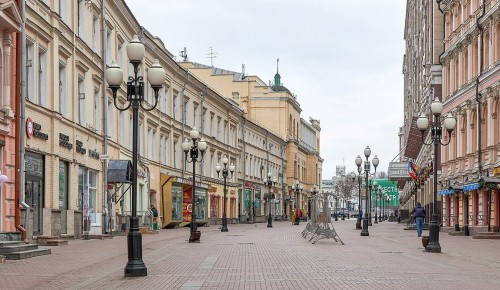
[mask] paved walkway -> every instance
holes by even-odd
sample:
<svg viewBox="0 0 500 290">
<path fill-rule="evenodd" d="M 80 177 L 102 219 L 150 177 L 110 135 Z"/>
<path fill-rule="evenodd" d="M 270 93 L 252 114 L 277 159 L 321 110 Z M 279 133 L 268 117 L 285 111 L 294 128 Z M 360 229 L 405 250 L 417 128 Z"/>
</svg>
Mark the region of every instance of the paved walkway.
<svg viewBox="0 0 500 290">
<path fill-rule="evenodd" d="M 462 289 L 500 289 L 500 240 L 474 240 L 470 237 L 440 235 L 442 254 L 426 253 L 415 231 L 403 231 L 403 224 L 384 222 L 369 227 L 370 237 L 360 237 L 360 230 L 355 230 L 355 219 L 334 222 L 335 227 L 345 246 L 331 239 L 318 241 L 314 246 L 300 235 L 306 223 L 294 227 L 288 222 L 274 222 L 274 228 L 266 228 L 267 223 L 229 225 L 229 232 L 221 234 L 219 226 L 201 227 L 201 244 L 188 244 L 189 228 L 161 230 L 159 235 L 143 235 L 143 259 L 148 269 L 148 277 L 124 278 L 124 267 L 127 261 L 126 236 L 117 236 L 110 240 L 73 240 L 67 246 L 53 247 L 51 255 L 0 264 L 0 289 L 218 289 Z"/>
</svg>

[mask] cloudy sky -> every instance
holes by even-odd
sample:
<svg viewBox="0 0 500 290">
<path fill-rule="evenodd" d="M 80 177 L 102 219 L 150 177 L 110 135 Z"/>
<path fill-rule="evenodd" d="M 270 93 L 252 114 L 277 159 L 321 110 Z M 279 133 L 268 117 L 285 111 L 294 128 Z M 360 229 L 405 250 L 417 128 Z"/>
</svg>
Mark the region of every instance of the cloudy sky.
<svg viewBox="0 0 500 290">
<path fill-rule="evenodd" d="M 127 4 L 141 25 L 153 34 L 161 38 L 169 51 L 179 58 L 179 53 L 185 46 L 190 61 L 211 64 L 208 55 L 211 46 L 216 56 L 213 60 L 213 66 L 240 72 L 243 63 L 247 74 L 256 75 L 266 82 L 273 79 L 276 69 L 276 59 L 279 58 L 279 70 L 282 82 L 292 93 L 296 94 L 302 109 L 301 117 L 307 120 L 311 117 L 321 121 L 321 155 L 323 159 L 323 179 L 330 179 L 335 173 L 335 166 L 345 164 L 348 172 L 356 170 L 354 160 L 369 145 L 372 150 L 372 158 L 376 153 L 381 161 L 378 170 L 387 171 L 388 164 L 398 153 L 398 131 L 403 121 L 403 87 L 402 64 L 404 52 L 404 41 L 403 37 L 406 0 L 257 0 L 249 1 L 220 0 L 126 0 Z"/>
</svg>

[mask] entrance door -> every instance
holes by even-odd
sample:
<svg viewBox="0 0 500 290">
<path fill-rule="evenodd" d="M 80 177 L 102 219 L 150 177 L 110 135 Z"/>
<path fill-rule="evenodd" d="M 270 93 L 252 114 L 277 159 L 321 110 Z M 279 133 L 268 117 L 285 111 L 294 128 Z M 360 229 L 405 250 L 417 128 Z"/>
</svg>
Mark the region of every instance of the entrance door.
<svg viewBox="0 0 500 290">
<path fill-rule="evenodd" d="M 59 161 L 59 208 L 61 211 L 61 234 L 67 234 L 67 221 L 68 199 L 68 192 L 67 188 L 68 180 L 67 181 L 68 173 L 68 168 L 67 163 L 63 161 Z"/>
<path fill-rule="evenodd" d="M 26 184 L 26 188 L 27 198 L 32 211 L 33 211 L 33 236 L 39 235 L 43 233 L 43 209 L 44 203 L 43 188 L 43 184 L 42 179 L 28 179 L 27 177 Z"/>
</svg>

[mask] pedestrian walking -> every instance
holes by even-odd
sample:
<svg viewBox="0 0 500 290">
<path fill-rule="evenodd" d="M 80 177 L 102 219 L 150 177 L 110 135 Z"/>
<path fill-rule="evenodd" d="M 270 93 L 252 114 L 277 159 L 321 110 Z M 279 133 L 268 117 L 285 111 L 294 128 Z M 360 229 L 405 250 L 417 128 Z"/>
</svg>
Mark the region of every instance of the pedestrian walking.
<svg viewBox="0 0 500 290">
<path fill-rule="evenodd" d="M 424 208 L 422 207 L 420 202 L 417 202 L 415 208 L 414 208 L 412 213 L 413 217 L 415 220 L 417 231 L 418 237 L 421 237 L 422 233 L 422 229 L 423 221 L 426 215 L 426 212 Z"/>
</svg>

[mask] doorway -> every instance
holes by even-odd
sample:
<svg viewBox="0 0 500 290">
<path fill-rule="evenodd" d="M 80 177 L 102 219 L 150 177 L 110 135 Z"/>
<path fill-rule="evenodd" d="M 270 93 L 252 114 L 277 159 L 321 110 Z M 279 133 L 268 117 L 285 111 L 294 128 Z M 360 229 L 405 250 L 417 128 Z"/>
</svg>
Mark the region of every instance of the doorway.
<svg viewBox="0 0 500 290">
<path fill-rule="evenodd" d="M 35 154 L 27 151 L 25 156 L 26 178 L 26 201 L 30 206 L 33 213 L 33 236 L 39 235 L 43 234 L 43 219 L 44 197 L 44 166 L 43 155 Z"/>
</svg>

